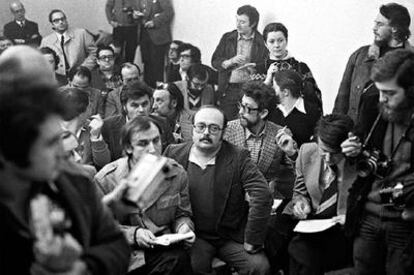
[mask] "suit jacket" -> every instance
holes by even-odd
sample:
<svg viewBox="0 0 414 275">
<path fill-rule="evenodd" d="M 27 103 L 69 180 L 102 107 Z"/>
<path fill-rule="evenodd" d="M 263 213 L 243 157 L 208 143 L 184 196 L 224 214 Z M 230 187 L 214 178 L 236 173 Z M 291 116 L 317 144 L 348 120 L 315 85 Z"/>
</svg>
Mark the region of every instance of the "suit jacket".
<svg viewBox="0 0 414 275">
<path fill-rule="evenodd" d="M 174 12 L 171 0 L 138 0 L 138 5 L 144 15 L 142 25 L 143 26 L 145 22 L 150 21 L 154 22 L 154 28 L 145 29 L 148 33 L 152 41 L 156 45 L 161 45 L 170 43 L 172 39 L 170 25 L 174 15 Z"/>
<path fill-rule="evenodd" d="M 105 118 L 109 118 L 108 117 L 117 115 L 122 114 L 122 105 L 120 100 L 120 96 L 123 86 L 121 86 L 117 88 L 108 93 L 105 105 Z"/>
<path fill-rule="evenodd" d="M 224 140 L 222 146 L 216 157 L 214 188 L 214 198 L 215 212 L 218 217 L 216 227 L 217 232 L 223 239 L 231 239 L 240 243 L 246 242 L 253 245 L 262 245 L 264 241 L 268 219 L 269 219 L 272 202 L 271 194 L 265 179 L 257 167 L 250 159 L 248 151 L 238 148 Z M 185 168 L 188 168 L 188 160 L 190 151 L 193 144 L 191 142 L 168 146 L 164 153 L 168 157 L 173 158 Z M 248 204 L 246 200 L 246 193 L 250 199 Z"/>
<path fill-rule="evenodd" d="M 294 164 L 292 160 L 288 159 L 286 155 L 277 144 L 276 139 L 276 135 L 279 129 L 282 129 L 282 127 L 273 123 L 267 120 L 264 136 L 262 143 L 261 151 L 257 165 L 269 183 L 272 181 L 275 183 L 276 190 L 286 198 L 292 198 L 293 184 L 295 179 Z M 231 143 L 242 148 L 247 149 L 245 128 L 240 123 L 240 119 L 235 119 L 237 120 L 230 121 L 226 129 L 224 138 Z"/>
<path fill-rule="evenodd" d="M 77 171 L 63 172 L 55 182 L 61 205 L 67 212 L 72 222 L 71 235 L 79 242 L 83 250 L 82 260 L 84 260 L 92 274 L 125 274 L 128 266 L 129 248 L 123 235 L 115 223 L 109 210 L 103 206 L 97 195 L 95 186 Z M 27 221 L 19 219 L 16 209 L 10 208 L 11 195 L 2 191 L 0 197 L 0 218 L 2 222 L 0 229 L 0 274 L 30 274 L 30 266 L 34 262 L 33 247 L 34 237 L 31 232 Z M 19 180 L 3 170 L 0 170 L 2 183 L 8 182 L 16 186 Z"/>
<path fill-rule="evenodd" d="M 292 206 L 299 200 L 307 200 L 312 209 L 312 214 L 317 210 L 321 200 L 324 189 L 320 185 L 320 180 L 321 172 L 324 167 L 324 163 L 320 154 L 317 143 L 304 143 L 300 149 L 296 162 L 296 180 L 293 192 Z M 355 180 L 357 176 L 354 164 L 353 166 L 346 159 L 343 168 L 339 165 L 337 174 L 338 184 L 338 189 L 337 210 L 338 214 L 345 214 L 348 195 L 348 191 Z M 284 211 L 291 214 L 292 209 L 289 207 Z"/>
<path fill-rule="evenodd" d="M 15 44 L 20 44 L 15 42 L 16 39 L 21 39 L 25 41 L 23 44 L 27 45 L 31 45 L 37 47 L 39 46 L 41 39 L 42 41 L 42 36 L 39 34 L 38 25 L 37 23 L 30 21 L 26 19 L 25 22 L 24 27 L 21 27 L 16 21 L 12 21 L 8 23 L 4 26 L 4 32 L 3 30 L 4 36 L 5 36 L 13 40 Z"/>
<path fill-rule="evenodd" d="M 61 75 L 65 75 L 65 70 L 68 70 L 76 68 L 81 65 L 86 67 L 91 70 L 95 67 L 96 63 L 96 47 L 94 43 L 93 38 L 85 29 L 71 29 L 69 28 L 65 35 L 65 41 L 64 46 L 65 52 L 67 59 L 70 68 L 65 68 L 65 64 L 62 50 L 60 44 L 60 40 L 55 32 L 54 32 L 43 38 L 41 43 L 41 47 L 48 47 L 54 50 L 58 54 L 60 61 L 56 72 Z"/>
<path fill-rule="evenodd" d="M 234 66 L 231 66 L 225 70 L 222 66 L 223 61 L 231 58 L 237 54 L 237 44 L 238 34 L 237 30 L 233 30 L 235 31 L 228 32 L 223 35 L 218 45 L 213 54 L 212 59 L 212 65 L 218 72 L 218 91 L 222 93 L 227 89 L 228 83 L 230 78 L 231 72 L 234 68 Z M 264 43 L 264 40 L 261 34 L 257 31 L 255 31 L 252 48 L 251 49 L 251 62 L 256 64 L 257 66 L 263 64 L 268 55 L 268 51 Z"/>
</svg>

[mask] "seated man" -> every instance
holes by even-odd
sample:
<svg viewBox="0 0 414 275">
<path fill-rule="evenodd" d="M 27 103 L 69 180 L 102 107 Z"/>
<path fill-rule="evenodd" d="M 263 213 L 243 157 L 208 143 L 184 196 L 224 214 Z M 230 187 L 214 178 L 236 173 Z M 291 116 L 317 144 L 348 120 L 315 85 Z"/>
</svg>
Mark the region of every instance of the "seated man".
<svg viewBox="0 0 414 275">
<path fill-rule="evenodd" d="M 89 102 L 88 111 L 89 115 L 94 115 L 98 114 L 103 115 L 104 103 L 102 97 L 101 91 L 97 89 L 91 87 L 91 73 L 89 69 L 85 67 L 81 66 L 73 70 L 69 75 L 69 84 L 62 88 L 69 87 L 76 88 L 84 91 L 88 94 L 89 98 Z"/>
<path fill-rule="evenodd" d="M 264 177 L 249 157 L 248 151 L 237 147 L 223 140 L 226 122 L 223 112 L 216 107 L 207 105 L 202 107 L 195 115 L 194 119 L 193 142 L 172 145 L 166 149 L 165 155 L 173 158 L 186 168 L 188 173 L 191 205 L 193 210 L 197 239 L 191 250 L 192 267 L 196 274 L 206 274 L 212 272 L 212 259 L 217 256 L 235 269 L 240 274 L 267 274 L 269 270 L 269 263 L 262 250 L 266 231 L 266 226 L 269 219 L 272 202 L 270 190 Z"/>
<path fill-rule="evenodd" d="M 168 122 L 170 127 L 173 131 L 174 138 L 177 143 L 184 141 L 191 140 L 192 136 L 192 114 L 184 108 L 184 99 L 182 93 L 174 83 L 169 83 L 166 89 L 155 89 L 153 96 L 154 100 L 153 107 L 154 114 L 162 117 L 166 118 Z"/>
<path fill-rule="evenodd" d="M 187 72 L 187 80 L 178 81 L 174 82 L 180 90 L 184 98 L 184 108 L 189 111 L 193 113 L 199 109 L 203 105 L 215 105 L 215 97 L 214 90 L 212 86 L 208 84 L 209 77 L 209 73 L 205 66 L 199 64 L 195 64 L 190 67 Z"/>
<path fill-rule="evenodd" d="M 125 274 L 128 265 L 129 249 L 122 233 L 115 223 L 110 212 L 102 204 L 97 195 L 97 190 L 90 180 L 63 160 L 61 137 L 62 131 L 60 122 L 65 110 L 64 104 L 56 91 L 47 86 L 23 88 L 12 85 L 3 85 L 0 95 L 0 130 L 1 134 L 0 149 L 0 218 L 2 222 L 0 229 L 0 274 Z"/>
<path fill-rule="evenodd" d="M 311 137 L 313 136 L 317 121 L 320 119 L 321 114 L 317 105 L 304 99 L 301 95 L 303 84 L 302 78 L 299 73 L 292 70 L 284 70 L 274 73 L 273 80 L 273 89 L 274 89 L 279 102 L 273 112 L 269 116 L 269 120 L 279 125 L 288 127 L 292 132 L 294 140 L 297 142 L 299 147 L 306 142 L 310 142 Z"/>
<path fill-rule="evenodd" d="M 351 243 L 347 241 L 341 226 L 345 221 L 346 204 L 349 189 L 356 177 L 355 167 L 350 164 L 341 150 L 341 143 L 346 140 L 353 127 L 353 120 L 346 115 L 334 114 L 323 116 L 318 123 L 316 133 L 318 143 L 305 143 L 300 149 L 296 164 L 296 179 L 291 207 L 287 207 L 286 213 L 291 210 L 295 218 L 302 220 L 336 218 L 339 224 L 321 232 L 313 233 L 296 233 L 289 245 L 289 252 L 291 259 L 290 274 L 322 274 L 330 270 L 343 267 L 351 262 Z"/>
<path fill-rule="evenodd" d="M 121 114 L 122 112 L 122 107 L 121 103 L 120 96 L 122 90 L 129 82 L 134 81 L 142 81 L 141 72 L 140 68 L 136 64 L 127 62 L 121 65 L 121 72 L 122 86 L 119 87 L 111 91 L 108 95 L 105 105 L 105 117 L 108 117 Z M 152 89 L 148 87 L 147 89 Z"/>
<path fill-rule="evenodd" d="M 267 180 L 276 189 L 271 191 L 283 196 L 282 198 L 290 199 L 292 196 L 293 185 L 295 176 L 294 169 L 294 161 L 297 155 L 297 151 L 295 142 L 290 135 L 284 134 L 289 131 L 267 120 L 268 115 L 275 97 L 272 88 L 266 86 L 263 82 L 250 81 L 243 84 L 241 92 L 243 96 L 239 105 L 239 119 L 230 121 L 226 130 L 224 139 L 231 143 L 240 147 L 247 149 L 250 153 L 252 159 L 256 164 Z"/>
<path fill-rule="evenodd" d="M 97 149 L 92 151 L 95 165 L 102 167 L 106 164 L 119 158 L 122 156 L 122 148 L 120 142 L 121 130 L 127 121 L 131 120 L 137 116 L 150 116 L 161 125 L 161 141 L 163 146 L 167 146 L 175 141 L 166 119 L 158 116 L 154 116 L 150 114 L 152 103 L 152 90 L 148 86 L 144 85 L 139 81 L 133 81 L 124 87 L 121 94 L 122 114 L 110 117 L 103 120 L 99 116 L 95 116 L 90 125 L 91 127 L 91 138 L 92 146 Z"/>
<path fill-rule="evenodd" d="M 169 158 L 166 164 L 169 168 L 164 180 L 143 208 L 135 207 L 130 211 L 119 221 L 131 247 L 135 250 L 132 255 L 129 274 L 192 274 L 190 259 L 182 243 L 168 246 L 160 246 L 155 243 L 155 236 L 171 233 L 187 233 L 193 231 L 193 224 L 190 218 L 192 213 L 189 199 L 187 174 L 180 164 Z M 95 177 L 96 182 L 105 195 L 110 193 L 127 178 L 132 169 L 146 152 L 160 157 L 162 149 L 160 130 L 155 122 L 145 116 L 138 116 L 129 121 L 123 128 L 121 137 L 123 149 L 126 156 L 106 165 Z M 194 241 L 195 237 L 186 242 L 191 245 Z"/>
</svg>

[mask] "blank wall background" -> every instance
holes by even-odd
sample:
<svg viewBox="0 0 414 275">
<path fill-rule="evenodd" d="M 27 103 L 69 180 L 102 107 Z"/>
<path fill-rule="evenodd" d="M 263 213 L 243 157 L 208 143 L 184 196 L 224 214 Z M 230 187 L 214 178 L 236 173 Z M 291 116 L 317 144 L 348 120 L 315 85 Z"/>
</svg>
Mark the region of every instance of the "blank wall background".
<svg viewBox="0 0 414 275">
<path fill-rule="evenodd" d="M 260 14 L 259 31 L 262 31 L 266 24 L 272 22 L 283 22 L 289 30 L 289 41 L 288 48 L 296 58 L 307 63 L 311 69 L 322 92 L 325 112 L 329 113 L 332 109 L 337 90 L 349 55 L 359 47 L 371 43 L 373 38 L 372 27 L 380 5 L 391 1 L 373 0 L 343 0 L 339 1 L 321 0 L 266 0 L 256 1 L 234 0 L 172 0 L 175 10 L 175 17 L 173 23 L 173 38 L 189 42 L 201 48 L 203 63 L 210 65 L 211 56 L 222 34 L 235 28 L 235 15 L 238 7 L 245 4 L 250 4 L 256 7 Z M 38 22 L 42 36 L 50 32 L 50 28 L 47 18 L 48 12 L 54 8 L 61 8 L 66 12 L 71 26 L 84 27 L 94 32 L 100 29 L 110 31 L 111 27 L 107 22 L 104 12 L 105 0 L 22 0 L 26 7 L 28 18 Z M 11 17 L 8 7 L 10 0 L 0 0 L 0 24 L 4 25 Z M 395 0 L 409 9 L 412 19 L 414 19 L 414 0 Z M 414 26 L 412 22 L 410 31 L 414 33 Z M 409 40 L 414 43 L 414 36 Z"/>
</svg>

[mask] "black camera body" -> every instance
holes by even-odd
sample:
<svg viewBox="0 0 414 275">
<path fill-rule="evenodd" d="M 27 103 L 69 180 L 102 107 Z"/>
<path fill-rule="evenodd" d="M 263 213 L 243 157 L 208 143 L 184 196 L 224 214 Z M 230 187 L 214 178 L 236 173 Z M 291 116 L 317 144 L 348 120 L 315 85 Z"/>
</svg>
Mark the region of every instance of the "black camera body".
<svg viewBox="0 0 414 275">
<path fill-rule="evenodd" d="M 374 149 L 368 149 L 364 147 L 361 154 L 361 159 L 357 161 L 356 168 L 357 172 L 360 177 L 367 177 L 371 175 L 374 175 L 379 178 L 382 179 L 389 175 L 392 165 L 392 160 L 385 156 L 380 150 Z"/>
</svg>

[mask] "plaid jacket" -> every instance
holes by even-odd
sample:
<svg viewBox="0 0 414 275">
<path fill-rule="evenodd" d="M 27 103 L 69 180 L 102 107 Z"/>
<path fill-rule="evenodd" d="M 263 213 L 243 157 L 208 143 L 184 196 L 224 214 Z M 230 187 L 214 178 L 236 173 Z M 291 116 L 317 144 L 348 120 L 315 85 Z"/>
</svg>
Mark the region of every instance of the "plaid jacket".
<svg viewBox="0 0 414 275">
<path fill-rule="evenodd" d="M 291 198 L 292 196 L 293 185 L 295 178 L 294 164 L 276 143 L 276 135 L 278 130 L 282 128 L 282 127 L 270 121 L 266 121 L 265 131 L 258 162 L 256 163 L 259 169 L 264 175 L 268 182 L 274 182 L 277 191 L 281 193 L 286 198 Z M 239 118 L 229 122 L 225 132 L 224 139 L 237 146 L 247 149 L 245 129 L 241 126 Z"/>
</svg>

